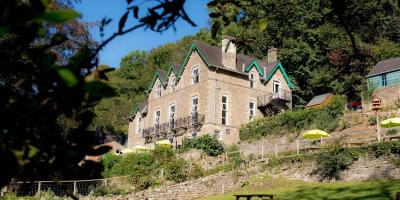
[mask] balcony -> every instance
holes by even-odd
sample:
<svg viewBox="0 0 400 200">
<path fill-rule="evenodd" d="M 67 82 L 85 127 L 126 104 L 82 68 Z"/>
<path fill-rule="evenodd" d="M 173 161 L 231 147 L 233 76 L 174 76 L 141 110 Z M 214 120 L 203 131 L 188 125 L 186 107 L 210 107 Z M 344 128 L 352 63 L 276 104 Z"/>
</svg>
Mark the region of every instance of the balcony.
<svg viewBox="0 0 400 200">
<path fill-rule="evenodd" d="M 277 93 L 268 93 L 261 95 L 257 97 L 257 107 L 263 107 L 268 105 L 274 102 L 274 101 L 289 102 L 292 100 L 292 94 L 290 90 L 279 89 L 279 92 Z"/>
<path fill-rule="evenodd" d="M 151 127 L 144 129 L 143 128 L 142 137 L 145 138 L 145 142 L 148 143 L 154 142 L 158 140 L 164 139 L 168 139 L 170 137 L 185 133 L 185 130 L 191 128 L 195 129 L 202 126 L 203 124 L 205 119 L 205 115 L 201 115 L 197 113 L 195 113 L 195 114 L 181 118 L 175 120 L 160 124 L 156 124 L 152 127 Z"/>
</svg>

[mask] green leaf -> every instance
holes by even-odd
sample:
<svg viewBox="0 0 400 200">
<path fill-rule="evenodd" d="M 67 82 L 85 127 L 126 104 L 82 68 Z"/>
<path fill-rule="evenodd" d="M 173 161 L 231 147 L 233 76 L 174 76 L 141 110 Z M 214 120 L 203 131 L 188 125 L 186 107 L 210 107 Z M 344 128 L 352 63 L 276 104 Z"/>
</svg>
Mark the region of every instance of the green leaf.
<svg viewBox="0 0 400 200">
<path fill-rule="evenodd" d="M 39 151 L 39 149 L 34 146 L 30 145 L 29 147 L 28 156 L 30 158 L 34 157 Z"/>
<path fill-rule="evenodd" d="M 258 24 L 258 27 L 259 31 L 264 31 L 267 27 L 268 23 L 266 19 L 261 19 Z"/>
<path fill-rule="evenodd" d="M 119 25 L 118 32 L 122 32 L 123 29 L 125 25 L 129 12 L 127 12 L 129 11 L 125 12 L 123 16 L 121 18 L 119 22 Z"/>
<path fill-rule="evenodd" d="M 94 96 L 101 97 L 110 97 L 115 96 L 115 92 L 113 88 L 107 84 L 103 82 L 95 80 L 96 81 L 91 81 L 85 84 L 85 91 Z"/>
<path fill-rule="evenodd" d="M 45 21 L 49 22 L 58 23 L 62 23 L 75 18 L 80 17 L 80 14 L 72 9 L 59 9 L 61 10 L 57 10 L 47 11 L 39 16 L 38 18 Z"/>
<path fill-rule="evenodd" d="M 57 69 L 57 71 L 60 76 L 64 82 L 67 87 L 73 87 L 78 84 L 78 80 L 71 70 L 65 67 Z"/>
</svg>

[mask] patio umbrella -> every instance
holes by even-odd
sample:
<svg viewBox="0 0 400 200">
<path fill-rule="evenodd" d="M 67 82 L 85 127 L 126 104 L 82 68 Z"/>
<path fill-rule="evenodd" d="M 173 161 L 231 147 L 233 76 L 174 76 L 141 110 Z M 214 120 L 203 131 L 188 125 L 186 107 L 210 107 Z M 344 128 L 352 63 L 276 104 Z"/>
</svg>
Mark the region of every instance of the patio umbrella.
<svg viewBox="0 0 400 200">
<path fill-rule="evenodd" d="M 171 144 L 172 143 L 168 140 L 161 140 L 156 142 L 157 145 L 161 145 L 170 146 Z"/>
<path fill-rule="evenodd" d="M 302 134 L 302 138 L 307 139 L 319 139 L 323 138 L 330 137 L 330 133 L 329 135 L 327 132 L 317 129 L 313 129 L 315 130 L 311 130 L 306 132 Z"/>
<path fill-rule="evenodd" d="M 400 118 L 391 118 L 389 119 L 388 119 L 381 121 L 381 127 L 386 128 L 390 128 L 398 126 L 400 126 Z"/>
<path fill-rule="evenodd" d="M 134 153 L 134 149 L 130 148 L 126 148 L 120 151 L 124 154 L 130 153 Z"/>
</svg>

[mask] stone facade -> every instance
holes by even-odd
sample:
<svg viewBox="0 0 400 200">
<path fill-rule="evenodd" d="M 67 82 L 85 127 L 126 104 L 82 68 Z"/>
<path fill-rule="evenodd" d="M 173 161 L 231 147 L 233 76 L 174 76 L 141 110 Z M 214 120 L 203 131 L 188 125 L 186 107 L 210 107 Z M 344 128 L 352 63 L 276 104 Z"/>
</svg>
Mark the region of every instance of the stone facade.
<svg viewBox="0 0 400 200">
<path fill-rule="evenodd" d="M 276 63 L 269 68 L 264 67 L 263 71 L 255 67 L 249 67 L 246 72 L 244 62 L 242 67 L 237 62 L 237 69 L 233 69 L 232 66 L 221 69 L 209 63 L 201 51 L 192 50 L 188 56 L 184 66 L 180 69 L 168 74 L 163 78 L 157 78 L 148 94 L 146 113 L 142 113 L 139 109 L 132 118 L 129 124 L 128 147 L 132 147 L 138 145 L 152 145 L 156 140 L 165 139 L 169 139 L 173 141 L 174 145 L 180 145 L 184 138 L 209 134 L 215 135 L 226 144 L 233 144 L 239 142 L 239 129 L 242 124 L 249 122 L 250 110 L 250 101 L 254 106 L 254 118 L 262 117 L 266 114 L 261 110 L 256 108 L 259 106 L 258 97 L 262 96 L 269 97 L 273 96 L 275 84 L 279 82 L 279 91 L 286 94 L 286 102 L 287 108 L 291 108 L 291 88 L 284 70 Z M 197 113 L 201 121 L 198 126 L 189 126 L 174 130 L 173 134 L 170 132 L 149 141 L 144 138 L 153 137 L 142 131 L 150 129 L 154 126 L 156 119 L 156 112 L 160 110 L 160 124 L 169 124 L 171 113 L 170 111 L 171 105 L 175 105 L 175 111 L 173 119 L 178 121 L 173 124 L 177 126 L 180 119 L 190 119 L 192 115 L 192 101 L 195 96 L 198 100 Z M 226 122 L 224 125 L 222 119 L 223 107 L 222 98 L 226 97 Z M 198 70 L 198 83 L 193 82 L 193 74 L 195 69 Z M 254 81 L 251 88 L 249 77 L 251 73 Z M 161 95 L 156 94 L 161 83 Z M 219 59 L 228 59 L 221 55 Z M 271 75 L 268 81 L 266 79 L 267 75 Z M 177 80 L 176 84 L 172 84 L 173 80 Z M 236 53 L 233 49 L 229 54 Z M 268 70 L 270 70 L 269 74 L 264 73 Z M 271 71 L 273 66 L 277 69 Z M 223 54 L 220 49 L 218 53 Z M 229 60 L 233 56 L 228 56 Z M 138 130 L 139 125 L 141 130 Z M 235 45 L 231 43 L 228 45 Z"/>
</svg>

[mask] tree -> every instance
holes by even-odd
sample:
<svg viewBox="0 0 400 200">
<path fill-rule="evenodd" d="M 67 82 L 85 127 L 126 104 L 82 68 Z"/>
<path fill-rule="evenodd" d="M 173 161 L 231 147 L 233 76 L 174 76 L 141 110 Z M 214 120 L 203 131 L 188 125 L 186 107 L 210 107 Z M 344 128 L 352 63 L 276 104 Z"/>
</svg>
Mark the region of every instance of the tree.
<svg viewBox="0 0 400 200">
<path fill-rule="evenodd" d="M 389 48 L 393 50 L 390 56 L 400 56 L 395 49 L 398 36 L 398 30 L 395 22 L 398 18 L 399 8 L 394 0 L 383 1 L 373 0 L 356 1 L 352 0 L 306 0 L 289 1 L 269 0 L 241 1 L 215 0 L 208 4 L 212 25 L 212 31 L 216 39 L 224 34 L 229 34 L 237 38 L 238 49 L 246 53 L 262 59 L 267 53 L 268 48 L 275 47 L 279 49 L 279 58 L 296 86 L 295 95 L 295 104 L 302 105 L 314 96 L 325 92 L 333 92 L 347 95 L 350 100 L 356 100 L 359 96 L 362 87 L 365 83 L 365 76 L 372 65 L 382 58 L 378 52 L 371 50 L 382 41 L 389 41 Z"/>
<path fill-rule="evenodd" d="M 83 168 L 78 165 L 85 155 L 98 155 L 108 151 L 108 148 L 93 149 L 93 132 L 87 129 L 93 118 L 93 105 L 102 98 L 114 96 L 115 92 L 106 82 L 106 74 L 110 69 L 97 68 L 97 55 L 99 51 L 116 37 L 130 32 L 142 27 L 161 32 L 172 27 L 178 19 L 182 19 L 194 25 L 187 15 L 183 8 L 184 0 L 149 1 L 148 12 L 139 16 L 139 7 L 136 2 L 128 1 L 127 9 L 119 21 L 119 29 L 92 51 L 87 43 L 77 50 L 67 48 L 73 55 L 65 57 L 65 62 L 58 62 L 56 52 L 59 53 L 57 48 L 69 41 L 71 36 L 58 30 L 51 34 L 49 42 L 44 42 L 49 35 L 45 31 L 49 24 L 62 25 L 79 17 L 78 13 L 69 8 L 54 7 L 54 1 L 44 1 L 36 0 L 24 1 L 6 0 L 0 2 L 0 57 L 5 59 L 0 60 L 0 113 L 5 117 L 0 122 L 0 160 L 3 164 L 0 174 L 0 187 L 4 186 L 13 178 L 20 180 L 34 180 L 72 178 L 79 178 L 82 173 Z M 130 12 L 136 24 L 130 27 L 125 27 Z M 106 26 L 109 20 L 103 18 L 102 29 Z"/>
</svg>

